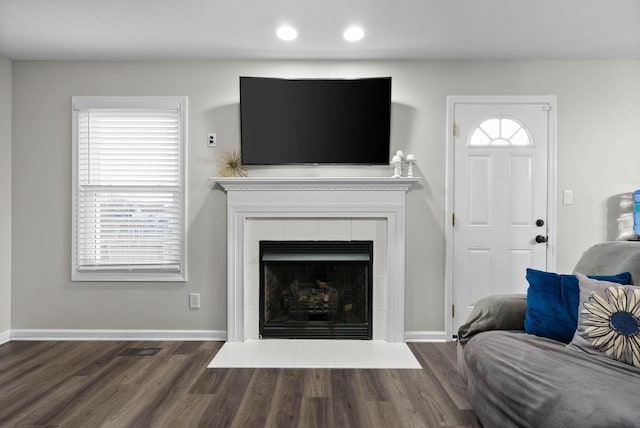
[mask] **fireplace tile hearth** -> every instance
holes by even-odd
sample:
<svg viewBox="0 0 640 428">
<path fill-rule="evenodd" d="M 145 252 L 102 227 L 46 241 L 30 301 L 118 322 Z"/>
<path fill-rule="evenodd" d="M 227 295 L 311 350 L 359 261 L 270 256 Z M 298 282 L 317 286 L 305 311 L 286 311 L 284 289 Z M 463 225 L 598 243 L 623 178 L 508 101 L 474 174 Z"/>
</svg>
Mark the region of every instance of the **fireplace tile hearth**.
<svg viewBox="0 0 640 428">
<path fill-rule="evenodd" d="M 339 368 L 372 369 L 421 369 L 419 362 L 405 343 L 390 343 L 385 341 L 369 340 L 308 340 L 267 339 L 263 340 L 249 340 L 242 342 L 226 342 L 208 366 L 208 368 Z"/>
</svg>

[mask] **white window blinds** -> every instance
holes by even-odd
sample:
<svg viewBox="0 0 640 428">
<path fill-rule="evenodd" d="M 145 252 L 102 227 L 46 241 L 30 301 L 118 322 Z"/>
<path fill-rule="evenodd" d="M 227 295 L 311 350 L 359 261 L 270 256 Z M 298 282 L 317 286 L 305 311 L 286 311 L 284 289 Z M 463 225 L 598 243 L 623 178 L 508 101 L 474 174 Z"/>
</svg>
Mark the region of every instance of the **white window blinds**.
<svg viewBox="0 0 640 428">
<path fill-rule="evenodd" d="M 186 96 L 173 99 L 151 97 L 145 98 L 74 97 L 75 194 L 74 279 L 87 280 L 184 280 L 184 211 L 185 201 L 184 182 L 185 122 Z"/>
</svg>

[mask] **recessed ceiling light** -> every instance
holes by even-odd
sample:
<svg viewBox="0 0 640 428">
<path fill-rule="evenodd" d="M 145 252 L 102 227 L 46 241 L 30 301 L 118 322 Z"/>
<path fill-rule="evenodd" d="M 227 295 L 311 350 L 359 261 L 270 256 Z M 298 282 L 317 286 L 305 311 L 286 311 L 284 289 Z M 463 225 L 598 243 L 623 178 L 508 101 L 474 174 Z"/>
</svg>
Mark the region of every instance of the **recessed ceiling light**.
<svg viewBox="0 0 640 428">
<path fill-rule="evenodd" d="M 344 31 L 343 35 L 344 39 L 348 41 L 353 42 L 361 40 L 364 36 L 364 31 L 361 27 L 357 26 L 351 26 Z"/>
<path fill-rule="evenodd" d="M 276 34 L 279 39 L 286 41 L 291 41 L 296 39 L 298 34 L 297 33 L 296 29 L 289 25 L 282 25 L 277 29 Z"/>
</svg>

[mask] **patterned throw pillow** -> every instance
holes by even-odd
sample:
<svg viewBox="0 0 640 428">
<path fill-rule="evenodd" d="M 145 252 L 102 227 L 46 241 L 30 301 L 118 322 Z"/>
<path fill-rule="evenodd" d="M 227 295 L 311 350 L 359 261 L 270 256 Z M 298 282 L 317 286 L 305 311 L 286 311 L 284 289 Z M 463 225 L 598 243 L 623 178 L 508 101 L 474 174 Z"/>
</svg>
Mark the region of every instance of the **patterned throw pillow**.
<svg viewBox="0 0 640 428">
<path fill-rule="evenodd" d="M 576 274 L 579 281 L 580 293 L 580 299 L 578 327 L 572 340 L 571 345 L 589 353 L 601 355 L 640 368 L 640 287 L 627 286 L 605 281 L 591 279 L 581 274 Z"/>
</svg>

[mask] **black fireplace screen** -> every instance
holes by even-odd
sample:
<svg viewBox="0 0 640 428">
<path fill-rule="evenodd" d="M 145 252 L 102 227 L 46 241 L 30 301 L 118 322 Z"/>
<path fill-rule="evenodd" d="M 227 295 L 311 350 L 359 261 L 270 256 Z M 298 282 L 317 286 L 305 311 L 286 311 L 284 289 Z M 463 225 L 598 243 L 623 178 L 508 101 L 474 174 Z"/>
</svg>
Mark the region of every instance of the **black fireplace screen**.
<svg viewBox="0 0 640 428">
<path fill-rule="evenodd" d="M 283 338 L 350 339 L 371 339 L 372 301 L 372 277 L 373 243 L 369 241 L 260 241 L 260 333 L 262 337 Z"/>
</svg>

